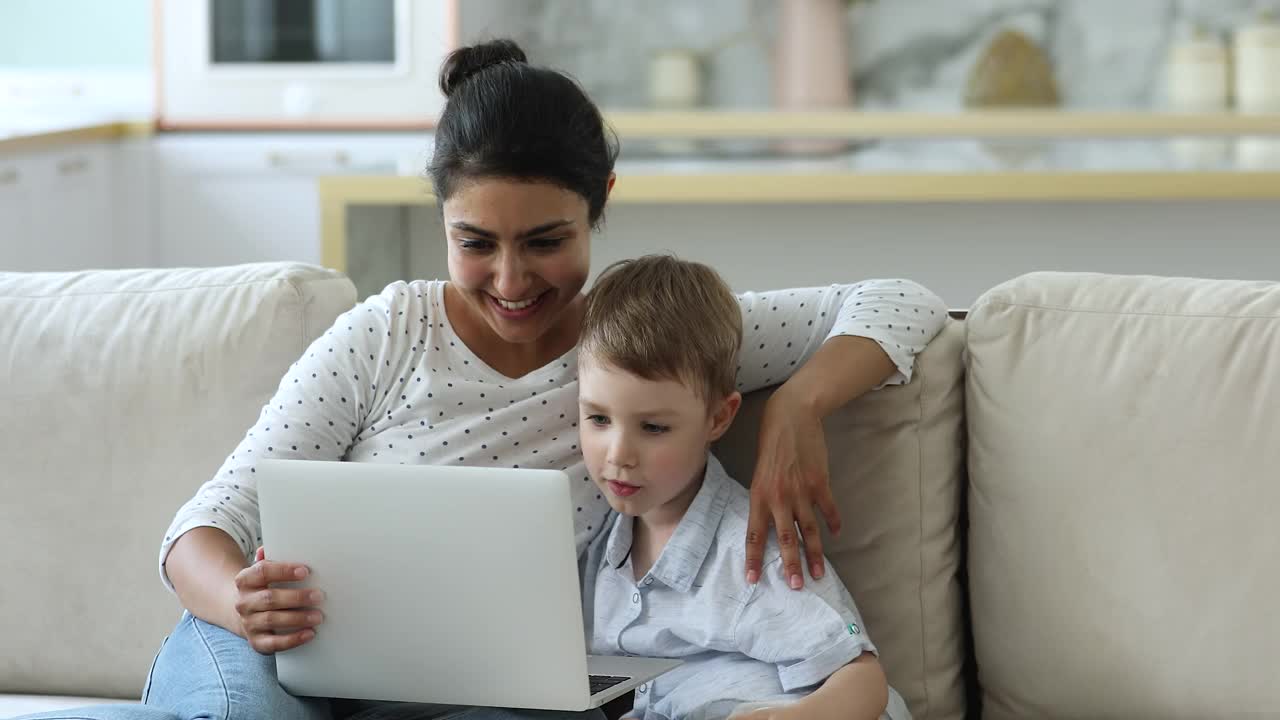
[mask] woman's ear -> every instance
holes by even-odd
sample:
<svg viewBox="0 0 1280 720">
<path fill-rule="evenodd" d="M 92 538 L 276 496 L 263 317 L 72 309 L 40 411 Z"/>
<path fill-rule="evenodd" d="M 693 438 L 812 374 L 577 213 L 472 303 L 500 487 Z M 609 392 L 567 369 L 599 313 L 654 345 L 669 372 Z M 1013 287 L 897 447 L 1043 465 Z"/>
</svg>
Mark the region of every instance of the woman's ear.
<svg viewBox="0 0 1280 720">
<path fill-rule="evenodd" d="M 606 198 L 610 195 L 613 188 L 615 184 L 616 178 L 616 173 L 612 172 L 608 176 L 606 191 Z"/>
<path fill-rule="evenodd" d="M 736 390 L 721 401 L 712 414 L 712 425 L 709 439 L 714 442 L 722 437 L 731 425 L 741 405 L 742 397 Z"/>
</svg>

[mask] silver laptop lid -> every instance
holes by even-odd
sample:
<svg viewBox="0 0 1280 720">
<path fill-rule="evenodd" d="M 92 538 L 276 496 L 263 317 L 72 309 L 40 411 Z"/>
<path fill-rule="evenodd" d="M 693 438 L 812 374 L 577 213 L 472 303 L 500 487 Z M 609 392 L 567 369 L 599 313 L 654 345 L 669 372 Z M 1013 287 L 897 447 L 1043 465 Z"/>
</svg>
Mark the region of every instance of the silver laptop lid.
<svg viewBox="0 0 1280 720">
<path fill-rule="evenodd" d="M 325 590 L 325 620 L 311 643 L 276 656 L 280 683 L 293 694 L 475 705 L 585 710 L 588 700 L 586 656 L 568 477 L 558 471 L 306 461 L 266 460 L 257 465 L 263 542 L 268 558 L 306 563 L 313 572 L 301 585 Z"/>
</svg>

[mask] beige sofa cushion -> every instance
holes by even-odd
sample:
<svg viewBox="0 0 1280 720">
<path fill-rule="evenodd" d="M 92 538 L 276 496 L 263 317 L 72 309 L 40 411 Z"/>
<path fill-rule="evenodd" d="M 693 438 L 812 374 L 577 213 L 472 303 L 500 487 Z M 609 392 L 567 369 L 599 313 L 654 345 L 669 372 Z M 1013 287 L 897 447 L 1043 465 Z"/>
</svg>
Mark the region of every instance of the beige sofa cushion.
<svg viewBox="0 0 1280 720">
<path fill-rule="evenodd" d="M 337 272 L 302 265 L 275 263 L 222 268 L 31 274 L 0 273 L 0 347 L 0 446 L 4 463 L 0 478 L 0 614 L 4 626 L 0 661 L 0 692 L 138 697 L 154 652 L 180 615 L 179 605 L 162 587 L 155 564 L 160 540 L 174 512 L 217 468 L 253 422 L 290 364 L 356 299 L 353 285 Z"/>
<path fill-rule="evenodd" d="M 1033 274 L 1001 285 L 980 298 L 967 322 L 970 513 L 969 576 L 977 660 L 985 717 L 1185 718 L 1274 717 L 1280 707 L 1280 683 L 1275 682 L 1280 627 L 1273 608 L 1280 593 L 1279 448 L 1275 433 L 1280 421 L 1280 286 L 1266 283 L 1065 274 Z"/>
<path fill-rule="evenodd" d="M 963 422 L 962 323 L 951 322 L 918 358 L 912 383 L 871 392 L 829 417 L 825 424 L 831 482 L 845 530 L 834 539 L 824 531 L 826 554 L 858 604 L 892 686 L 905 698 L 916 720 L 954 719 L 964 717 L 966 699 L 962 674 L 965 639 L 958 573 L 961 565 L 959 518 L 964 469 Z M 745 484 L 750 481 L 760 417 L 769 391 L 749 394 L 737 421 L 715 450 L 728 470 Z"/>
<path fill-rule="evenodd" d="M 130 702 L 130 700 L 83 697 L 44 695 L 14 695 L 0 694 L 0 718 L 14 718 L 30 714 L 50 712 L 103 704 L 118 704 Z M 68 718 L 75 718 L 79 715 L 68 713 Z"/>
</svg>

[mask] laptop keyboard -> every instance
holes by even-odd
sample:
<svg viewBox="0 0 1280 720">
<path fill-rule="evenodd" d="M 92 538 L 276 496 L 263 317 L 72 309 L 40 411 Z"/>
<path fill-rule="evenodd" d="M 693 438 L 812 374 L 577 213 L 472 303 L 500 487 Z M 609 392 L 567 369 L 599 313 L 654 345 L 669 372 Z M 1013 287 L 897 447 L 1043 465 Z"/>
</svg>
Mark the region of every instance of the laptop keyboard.
<svg viewBox="0 0 1280 720">
<path fill-rule="evenodd" d="M 589 691 L 591 695 L 601 692 L 630 679 L 629 677 L 602 675 L 589 675 Z"/>
</svg>

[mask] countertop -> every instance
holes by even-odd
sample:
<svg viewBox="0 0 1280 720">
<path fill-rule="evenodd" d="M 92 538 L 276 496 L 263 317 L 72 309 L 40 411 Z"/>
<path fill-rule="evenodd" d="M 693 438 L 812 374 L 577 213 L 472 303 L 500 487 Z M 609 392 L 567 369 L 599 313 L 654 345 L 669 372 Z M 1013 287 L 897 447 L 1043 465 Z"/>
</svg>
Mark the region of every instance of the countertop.
<svg viewBox="0 0 1280 720">
<path fill-rule="evenodd" d="M 4 114 L 0 119 L 0 153 L 52 149 L 80 143 L 128 137 L 149 135 L 153 129 L 153 123 L 148 119 L 114 113 L 40 113 L 19 112 Z"/>
</svg>

